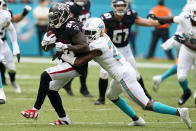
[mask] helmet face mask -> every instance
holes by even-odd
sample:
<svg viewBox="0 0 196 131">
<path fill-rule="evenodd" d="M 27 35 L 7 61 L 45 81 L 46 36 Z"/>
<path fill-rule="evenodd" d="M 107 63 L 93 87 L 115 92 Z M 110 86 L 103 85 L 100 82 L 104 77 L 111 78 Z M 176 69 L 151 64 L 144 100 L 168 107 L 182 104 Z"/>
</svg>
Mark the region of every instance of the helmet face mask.
<svg viewBox="0 0 196 131">
<path fill-rule="evenodd" d="M 48 14 L 49 19 L 49 23 L 50 27 L 55 28 L 60 28 L 63 24 L 67 22 L 67 21 L 70 17 L 70 13 L 69 9 L 65 4 L 61 3 L 57 3 L 53 4 L 49 10 L 49 16 Z"/>
<path fill-rule="evenodd" d="M 112 3 L 113 12 L 118 15 L 121 16 L 123 16 L 126 12 L 128 8 L 128 4 L 126 0 L 113 0 Z"/>
<path fill-rule="evenodd" d="M 7 8 L 7 0 L 0 0 L 0 9 L 6 10 Z"/>
<path fill-rule="evenodd" d="M 105 25 L 103 21 L 99 18 L 91 18 L 87 20 L 83 27 L 83 33 L 86 38 L 87 36 L 87 42 L 90 43 L 95 40 L 99 38 L 102 34 L 103 32 L 104 34 L 105 29 Z"/>
<path fill-rule="evenodd" d="M 88 0 L 74 0 L 74 4 L 75 3 L 80 6 L 84 6 L 86 4 Z"/>
</svg>

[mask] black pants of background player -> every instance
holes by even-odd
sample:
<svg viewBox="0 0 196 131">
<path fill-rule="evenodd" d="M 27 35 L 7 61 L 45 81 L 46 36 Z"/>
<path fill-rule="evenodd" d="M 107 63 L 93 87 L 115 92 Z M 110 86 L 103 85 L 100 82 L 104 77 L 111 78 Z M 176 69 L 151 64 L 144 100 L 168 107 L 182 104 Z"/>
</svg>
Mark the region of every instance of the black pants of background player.
<svg viewBox="0 0 196 131">
<path fill-rule="evenodd" d="M 36 28 L 37 26 L 38 36 L 38 43 L 39 41 L 38 45 L 39 51 L 39 55 L 42 56 L 43 54 L 42 53 L 41 42 L 43 38 L 43 36 L 47 31 L 47 29 L 48 25 L 38 25 L 37 23 Z M 54 52 L 52 51 L 54 50 L 51 50 L 51 54 L 52 56 Z"/>
<path fill-rule="evenodd" d="M 83 96 L 88 97 L 92 97 L 92 96 L 88 90 L 86 83 L 87 76 L 88 72 L 85 74 L 80 76 L 80 83 L 81 85 L 80 92 Z M 66 84 L 63 88 L 66 90 L 69 95 L 74 96 L 74 95 L 71 88 L 71 83 L 73 79 L 71 81 Z"/>
<path fill-rule="evenodd" d="M 153 58 L 156 47 L 158 42 L 159 38 L 162 38 L 163 42 L 164 42 L 169 39 L 169 32 L 168 28 L 156 28 L 152 33 L 152 40 L 150 46 L 150 47 L 147 58 Z M 167 51 L 166 52 L 166 53 L 169 59 L 174 59 L 173 55 L 172 54 L 171 50 Z"/>
</svg>

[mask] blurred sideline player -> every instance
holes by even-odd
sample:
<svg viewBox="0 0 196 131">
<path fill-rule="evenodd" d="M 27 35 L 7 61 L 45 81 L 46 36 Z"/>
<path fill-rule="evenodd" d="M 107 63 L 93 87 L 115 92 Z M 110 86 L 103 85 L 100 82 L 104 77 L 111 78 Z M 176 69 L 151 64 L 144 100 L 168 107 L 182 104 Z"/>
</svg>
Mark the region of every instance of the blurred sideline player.
<svg viewBox="0 0 196 131">
<path fill-rule="evenodd" d="M 72 15 L 72 18 L 74 18 L 78 19 L 81 23 L 82 24 L 84 24 L 87 19 L 90 18 L 90 1 L 88 0 L 71 0 L 70 2 L 66 2 L 66 3 L 69 7 Z M 87 74 L 80 76 L 80 83 L 81 85 L 80 92 L 83 96 L 88 97 L 92 97 L 92 96 L 89 92 L 87 88 L 86 82 L 87 76 Z M 72 79 L 68 84 L 63 87 L 67 92 L 68 94 L 72 96 L 74 95 L 71 89 L 71 85 Z"/>
<path fill-rule="evenodd" d="M 6 62 L 4 65 L 1 61 L 0 64 L 0 68 L 2 79 L 2 81 L 3 85 L 7 85 L 6 81 L 5 72 L 6 68 L 8 68 L 8 73 L 10 78 L 11 84 L 14 88 L 16 93 L 21 93 L 21 90 L 18 84 L 17 85 L 15 81 L 16 71 L 16 67 L 14 61 L 13 55 L 10 48 L 9 47 L 7 42 L 6 31 L 5 29 L 2 29 L 0 33 L 0 37 L 2 40 L 4 44 L 3 45 L 4 50 L 3 54 Z M 0 0 L 2 7 L 2 9 L 7 10 L 10 12 L 12 18 L 11 21 L 14 22 L 18 22 L 22 20 L 28 13 L 31 9 L 31 7 L 29 6 L 25 6 L 22 13 L 18 14 L 14 16 L 13 15 L 11 10 L 9 8 L 8 10 L 7 3 L 8 5 L 7 1 L 3 0 Z"/>
<path fill-rule="evenodd" d="M 78 77 L 86 73 L 87 69 L 87 63 L 79 67 L 73 66 L 66 62 L 61 59 L 60 57 L 63 52 L 66 52 L 77 56 L 81 56 L 89 52 L 89 48 L 85 38 L 82 32 L 81 24 L 74 20 L 76 19 L 71 18 L 69 9 L 65 3 L 53 3 L 49 10 L 49 28 L 42 41 L 42 46 L 45 51 L 49 51 L 51 49 L 56 46 L 57 53 L 53 58 L 54 60 L 57 56 L 62 62 L 55 66 L 49 68 L 44 71 L 41 75 L 39 89 L 36 101 L 32 109 L 26 111 L 20 112 L 24 117 L 29 118 L 37 119 L 39 117 L 39 113 L 44 102 L 46 96 L 48 96 L 50 101 L 52 105 L 59 117 L 60 118 L 56 121 L 49 124 L 53 125 L 68 125 L 71 123 L 63 107 L 62 101 L 60 96 L 58 92 L 62 87 L 75 77 Z"/>
<path fill-rule="evenodd" d="M 61 58 L 69 63 L 74 66 L 79 66 L 84 64 L 92 60 L 96 61 L 97 63 L 109 73 L 112 78 L 109 89 L 107 93 L 107 97 L 118 107 L 126 114 L 133 119 L 133 126 L 136 120 L 140 125 L 145 125 L 145 122 L 136 116 L 135 112 L 130 108 L 126 102 L 120 95 L 123 92 L 129 100 L 132 100 L 140 106 L 142 107 L 142 109 L 151 111 L 163 114 L 168 114 L 176 116 L 180 116 L 185 123 L 189 129 L 192 128 L 191 121 L 189 117 L 188 108 L 175 108 L 161 103 L 156 101 L 151 101 L 145 94 L 141 86 L 138 82 L 136 78 L 136 72 L 134 68 L 126 60 L 123 56 L 114 45 L 107 34 L 104 33 L 105 27 L 104 22 L 99 18 L 92 18 L 88 20 L 84 26 L 83 25 L 84 34 L 88 39 L 90 53 L 84 55 L 80 57 L 74 57 L 73 55 L 65 54 L 62 55 Z M 150 22 L 148 20 L 144 20 L 146 23 L 150 23 L 154 25 L 160 25 L 158 21 Z"/>
<path fill-rule="evenodd" d="M 177 28 L 176 32 L 174 36 L 169 39 L 164 43 L 160 46 L 165 50 L 168 50 L 172 48 L 174 45 L 176 52 L 176 56 L 177 56 L 176 60 L 176 64 L 174 65 L 168 70 L 161 75 L 157 75 L 153 77 L 153 84 L 152 86 L 154 91 L 158 91 L 159 87 L 160 84 L 166 79 L 170 76 L 171 76 L 177 73 L 177 60 L 178 58 L 181 45 L 176 39 L 175 41 L 175 36 L 176 34 L 178 37 L 178 35 L 187 30 L 180 25 L 178 25 Z M 186 79 L 183 81 L 179 81 L 179 85 L 180 85 L 184 92 L 180 99 L 178 100 L 178 104 L 182 106 L 191 95 L 191 91 L 188 87 L 188 80 Z M 189 17 L 191 10 L 191 5 L 195 3 L 195 0 L 187 0 L 187 3 L 183 9 L 181 14 L 179 15 L 182 17 Z M 194 96 L 195 100 L 195 104 L 196 102 L 196 91 Z"/>
<path fill-rule="evenodd" d="M 19 47 L 17 41 L 17 37 L 15 29 L 12 23 L 11 22 L 11 16 L 10 12 L 2 8 L 6 7 L 5 6 L 5 3 L 1 3 L 0 8 L 0 14 L 1 18 L 0 23 L 0 31 L 5 29 L 8 30 L 8 31 L 10 38 L 13 48 L 13 55 L 16 55 L 19 63 L 20 60 L 20 52 Z M 6 64 L 7 61 L 6 61 L 5 57 L 8 57 L 4 55 L 5 49 L 5 44 L 1 38 L 0 40 L 0 61 Z M 0 83 L 0 104 L 5 104 L 6 99 L 4 91 L 2 87 L 2 83 Z"/>
<path fill-rule="evenodd" d="M 123 55 L 129 63 L 133 66 L 136 71 L 138 81 L 144 90 L 145 94 L 147 95 L 149 99 L 153 99 L 151 97 L 145 88 L 143 80 L 137 69 L 136 62 L 132 53 L 130 47 L 128 43 L 130 35 L 130 30 L 133 24 L 144 26 L 155 26 L 149 22 L 147 23 L 148 20 L 142 18 L 138 16 L 137 12 L 134 10 L 128 9 L 128 2 L 125 0 L 112 0 L 112 5 L 113 11 L 108 12 L 101 15 L 101 20 L 102 18 L 105 24 L 106 28 L 105 32 L 106 32 L 111 39 L 114 44 Z M 108 84 L 108 72 L 101 68 L 100 72 L 99 83 L 99 97 L 95 103 L 94 104 L 96 105 L 105 104 L 105 95 Z"/>
</svg>

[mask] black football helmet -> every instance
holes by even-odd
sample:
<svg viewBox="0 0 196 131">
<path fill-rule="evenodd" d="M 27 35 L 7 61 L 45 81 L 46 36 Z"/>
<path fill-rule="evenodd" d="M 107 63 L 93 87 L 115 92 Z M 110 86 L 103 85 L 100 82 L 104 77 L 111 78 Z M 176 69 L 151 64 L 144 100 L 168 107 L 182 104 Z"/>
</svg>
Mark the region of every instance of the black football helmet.
<svg viewBox="0 0 196 131">
<path fill-rule="evenodd" d="M 53 3 L 49 10 L 49 16 L 48 14 L 49 20 L 49 26 L 53 28 L 59 28 L 65 23 L 66 23 L 69 18 L 70 18 L 71 14 L 69 8 L 66 4 L 62 3 Z"/>
<path fill-rule="evenodd" d="M 74 0 L 74 4 L 75 3 L 80 6 L 83 6 L 87 4 L 88 0 Z"/>
<path fill-rule="evenodd" d="M 2 9 L 6 10 L 7 8 L 8 3 L 7 0 L 0 0 L 0 9 Z"/>
</svg>

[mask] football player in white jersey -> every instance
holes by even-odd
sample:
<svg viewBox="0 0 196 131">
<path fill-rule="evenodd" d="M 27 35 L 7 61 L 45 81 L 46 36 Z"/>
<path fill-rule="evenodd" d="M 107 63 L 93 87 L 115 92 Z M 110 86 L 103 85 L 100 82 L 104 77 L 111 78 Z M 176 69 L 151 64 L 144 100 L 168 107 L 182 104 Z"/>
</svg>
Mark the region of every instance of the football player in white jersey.
<svg viewBox="0 0 196 131">
<path fill-rule="evenodd" d="M 6 33 L 6 29 L 2 29 L 0 32 L 0 37 L 3 42 L 3 46 L 4 50 L 3 55 L 5 59 L 6 63 L 5 64 L 1 63 L 0 64 L 0 70 L 2 78 L 3 85 L 7 85 L 6 81 L 5 72 L 6 68 L 8 69 L 8 73 L 10 78 L 11 84 L 14 88 L 14 91 L 17 93 L 21 93 L 21 90 L 18 84 L 17 85 L 15 81 L 16 71 L 16 67 L 14 61 L 13 55 L 11 50 L 8 45 L 7 40 Z M 3 9 L 9 11 L 11 15 L 11 21 L 14 22 L 18 22 L 22 20 L 29 12 L 31 9 L 31 7 L 26 5 L 23 10 L 23 12 L 18 14 L 14 16 L 13 15 L 11 10 L 9 9 L 8 8 L 8 4 L 6 0 L 0 0 L 1 5 L 1 9 Z M 18 53 L 18 60 L 20 56 Z"/>
<path fill-rule="evenodd" d="M 192 26 L 189 21 L 191 20 L 190 16 L 193 16 L 193 12 L 191 15 L 192 9 L 192 5 L 195 5 L 196 2 L 194 0 L 192 1 L 187 1 L 187 3 L 183 9 L 183 11 L 178 17 L 185 20 L 183 24 L 178 24 L 177 30 L 174 36 L 167 41 L 162 45 L 162 48 L 166 50 L 169 49 L 171 49 L 174 44 L 176 51 L 178 57 L 179 53 L 179 52 L 181 45 L 179 41 L 175 40 L 177 36 L 178 37 L 181 37 L 184 32 L 187 32 L 187 29 L 189 29 L 188 25 L 191 26 Z M 153 79 L 153 88 L 156 92 L 158 90 L 159 86 L 160 83 L 168 77 L 176 73 L 177 73 L 177 64 L 176 64 L 173 66 L 167 71 L 161 75 L 154 76 Z M 188 80 L 186 79 L 182 80 L 179 80 L 179 83 L 182 88 L 184 92 L 180 99 L 178 100 L 178 104 L 182 106 L 191 95 L 192 94 L 190 89 L 188 87 Z M 194 96 L 195 100 L 196 100 L 196 92 Z M 186 25 L 187 26 L 182 26 L 182 25 Z M 196 103 L 196 101 L 194 102 Z"/>
<path fill-rule="evenodd" d="M 17 42 L 17 38 L 15 29 L 12 23 L 11 22 L 11 16 L 9 12 L 8 11 L 1 8 L 0 9 L 0 14 L 1 18 L 0 25 L 0 30 L 5 29 L 7 29 L 9 33 L 10 38 L 13 48 L 13 54 L 18 56 L 20 56 L 20 52 L 19 47 Z M 6 62 L 5 60 L 5 56 L 3 54 L 5 50 L 4 46 L 4 42 L 0 39 L 0 55 L 1 61 Z M 0 104 L 5 104 L 6 99 L 1 83 L 0 90 Z M 1 3 L 1 7 L 3 6 Z M 21 57 L 17 57 L 19 58 Z"/>
<path fill-rule="evenodd" d="M 131 64 L 127 62 L 121 53 L 117 49 L 112 42 L 107 34 L 104 33 L 105 29 L 104 22 L 99 18 L 90 18 L 83 27 L 84 34 L 88 39 L 90 52 L 87 55 L 79 57 L 75 57 L 65 53 L 60 57 L 65 61 L 75 66 L 80 66 L 86 63 L 91 60 L 96 61 L 101 67 L 107 71 L 112 78 L 109 89 L 107 93 L 107 97 L 117 106 L 125 113 L 132 118 L 136 117 L 136 121 L 139 120 L 134 112 L 128 105 L 119 95 L 123 92 L 127 96 L 129 100 L 132 100 L 142 107 L 143 109 L 164 114 L 168 114 L 178 116 L 185 122 L 188 128 L 192 128 L 191 125 L 191 120 L 189 119 L 188 108 L 176 108 L 154 101 L 150 101 L 148 97 L 145 94 L 141 86 L 138 82 L 136 78 L 136 72 Z"/>
</svg>

